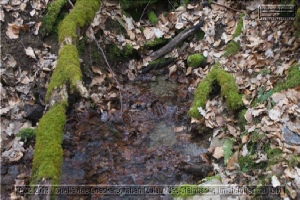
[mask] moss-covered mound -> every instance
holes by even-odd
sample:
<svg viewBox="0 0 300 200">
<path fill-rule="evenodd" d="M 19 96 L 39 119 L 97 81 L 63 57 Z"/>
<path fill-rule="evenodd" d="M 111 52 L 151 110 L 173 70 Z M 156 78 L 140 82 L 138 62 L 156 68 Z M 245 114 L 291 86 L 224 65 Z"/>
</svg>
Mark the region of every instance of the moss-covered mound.
<svg viewBox="0 0 300 200">
<path fill-rule="evenodd" d="M 201 54 L 194 54 L 189 56 L 188 55 L 187 62 L 188 66 L 191 67 L 200 67 L 198 66 L 203 67 L 206 63 L 206 58 Z"/>
<path fill-rule="evenodd" d="M 235 82 L 235 80 L 233 76 L 222 69 L 220 68 L 220 64 L 216 63 L 212 68 L 212 69 L 198 86 L 195 92 L 194 101 L 188 113 L 191 117 L 198 118 L 200 118 L 200 114 L 198 110 L 199 107 L 205 108 L 205 105 L 210 93 L 211 93 L 213 86 L 213 84 L 218 83 L 221 87 L 221 96 L 225 98 L 226 98 L 226 102 L 228 107 L 231 109 L 235 110 L 239 108 L 243 105 L 242 98 L 242 97 L 238 92 L 238 88 Z"/>
</svg>

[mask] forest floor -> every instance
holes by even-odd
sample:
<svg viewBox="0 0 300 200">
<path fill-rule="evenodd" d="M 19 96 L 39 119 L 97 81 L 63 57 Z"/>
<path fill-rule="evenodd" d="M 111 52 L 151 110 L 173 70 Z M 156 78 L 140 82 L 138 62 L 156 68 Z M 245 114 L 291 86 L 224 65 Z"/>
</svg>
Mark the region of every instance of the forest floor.
<svg viewBox="0 0 300 200">
<path fill-rule="evenodd" d="M 82 99 L 77 93 L 70 95 L 68 117 L 63 140 L 64 156 L 63 160 L 61 185 L 170 185 L 207 183 L 209 178 L 217 180 L 217 184 L 225 187 L 260 186 L 269 186 L 263 189 L 280 188 L 273 198 L 283 198 L 298 199 L 300 194 L 300 90 L 298 78 L 300 73 L 300 42 L 295 36 L 292 20 L 258 20 L 258 5 L 264 5 L 264 1 L 243 2 L 237 3 L 218 0 L 222 6 L 214 4 L 209 8 L 196 3 L 176 7 L 167 1 L 160 6 L 156 4 L 149 6 L 137 20 L 123 15 L 119 5 L 110 1 L 105 1 L 90 26 L 81 30 L 78 45 L 84 82 L 92 99 Z M 39 27 L 47 5 L 37 1 L 2 0 L 0 9 L 1 31 L 1 110 L 1 199 L 15 199 L 18 195 L 14 190 L 15 185 L 29 185 L 34 149 L 34 140 L 28 141 L 15 136 L 24 128 L 36 127 L 46 105 L 44 101 L 45 92 L 57 60 L 58 50 L 57 36 L 55 31 L 44 38 L 39 35 Z M 213 63 L 221 63 L 223 69 L 234 76 L 245 107 L 237 111 L 228 110 L 225 99 L 220 95 L 220 88 L 216 85 L 204 108 L 198 109 L 202 116 L 200 120 L 189 117 L 187 113 L 193 101 L 193 94 L 197 86 L 209 72 Z M 177 59 L 163 69 L 155 69 L 146 74 L 140 72 L 150 61 L 148 54 L 162 47 L 166 42 L 152 48 L 148 42 L 158 38 L 171 39 L 181 31 L 196 24 L 200 20 L 204 20 L 203 35 L 199 34 L 186 40 L 164 57 Z M 223 56 L 226 51 L 225 47 L 233 38 L 241 13 L 245 13 L 241 34 L 235 40 L 240 46 L 238 52 L 227 57 Z M 188 55 L 200 53 L 206 57 L 207 65 L 199 67 L 187 66 Z M 290 81 L 294 76 L 299 85 L 277 92 L 269 93 L 280 84 Z M 112 69 L 107 67 L 103 57 L 92 38 L 92 31 L 103 49 Z M 153 9 L 159 21 L 154 25 L 148 20 L 147 13 Z M 76 195 L 77 199 L 103 198 L 103 194 Z M 67 4 L 61 12 L 66 13 L 72 8 Z M 130 52 L 126 52 L 126 45 L 133 48 Z M 174 7 L 171 13 L 166 8 Z M 160 194 L 152 198 L 163 198 Z M 131 198 L 126 194 L 122 199 Z M 133 15 L 134 11 L 125 10 Z M 139 8 L 144 11 L 145 5 Z M 267 191 L 268 196 L 273 192 Z M 165 200 L 171 196 L 164 196 Z M 249 192 L 245 196 L 251 196 Z"/>
</svg>

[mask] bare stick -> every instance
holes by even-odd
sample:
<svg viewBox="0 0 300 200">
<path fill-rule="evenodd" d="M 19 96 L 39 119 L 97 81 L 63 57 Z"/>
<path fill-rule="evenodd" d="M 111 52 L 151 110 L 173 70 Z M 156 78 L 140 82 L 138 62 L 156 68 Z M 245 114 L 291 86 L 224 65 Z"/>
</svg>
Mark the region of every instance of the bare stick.
<svg viewBox="0 0 300 200">
<path fill-rule="evenodd" d="M 230 9 L 237 12 L 242 12 L 239 10 L 237 10 L 233 8 L 229 7 L 225 5 L 219 4 L 215 2 L 212 1 L 211 4 L 214 4 L 219 6 L 224 7 L 228 9 Z"/>
<path fill-rule="evenodd" d="M 92 34 L 92 38 L 96 44 L 99 50 L 100 50 L 103 57 L 105 61 L 107 66 L 108 66 L 108 70 L 112 75 L 118 86 L 119 94 L 120 98 L 121 112 L 121 118 L 123 122 L 123 105 L 122 98 L 121 87 L 119 82 L 115 76 L 115 75 L 109 63 L 108 62 L 108 61 L 103 50 L 96 39 L 94 35 L 95 34 Z"/>
<path fill-rule="evenodd" d="M 68 0 L 68 2 L 72 7 L 73 8 L 74 8 L 74 4 L 70 1 L 72 0 Z"/>
<path fill-rule="evenodd" d="M 150 2 L 150 0 L 149 0 L 141 15 L 139 21 L 141 21 L 142 16 L 143 18 L 144 13 Z"/>
</svg>

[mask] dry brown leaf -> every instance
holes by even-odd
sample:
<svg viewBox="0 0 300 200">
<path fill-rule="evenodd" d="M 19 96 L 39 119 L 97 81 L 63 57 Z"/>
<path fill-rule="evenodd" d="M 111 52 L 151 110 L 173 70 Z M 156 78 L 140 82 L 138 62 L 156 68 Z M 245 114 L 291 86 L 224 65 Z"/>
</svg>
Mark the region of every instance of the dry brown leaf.
<svg viewBox="0 0 300 200">
<path fill-rule="evenodd" d="M 213 156 L 214 158 L 219 159 L 223 157 L 224 155 L 223 147 L 216 147 L 214 151 Z"/>
<path fill-rule="evenodd" d="M 26 55 L 27 55 L 32 58 L 35 59 L 36 59 L 36 57 L 33 49 L 31 48 L 33 47 L 27 47 L 29 48 L 25 49 Z"/>
<path fill-rule="evenodd" d="M 18 39 L 19 35 L 18 37 L 20 31 L 20 27 L 19 26 L 15 24 L 10 24 L 9 22 L 8 27 L 6 33 L 7 36 L 11 39 Z"/>
</svg>

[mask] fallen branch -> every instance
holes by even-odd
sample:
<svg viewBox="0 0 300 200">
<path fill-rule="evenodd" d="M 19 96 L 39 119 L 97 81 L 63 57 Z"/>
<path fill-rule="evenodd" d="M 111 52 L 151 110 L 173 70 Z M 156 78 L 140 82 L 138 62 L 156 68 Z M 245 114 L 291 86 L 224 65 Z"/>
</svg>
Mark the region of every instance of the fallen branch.
<svg viewBox="0 0 300 200">
<path fill-rule="evenodd" d="M 222 4 L 217 3 L 212 1 L 211 4 L 213 4 L 226 8 L 237 12 L 241 12 L 241 11 L 227 6 Z"/>
<path fill-rule="evenodd" d="M 166 45 L 160 49 L 150 54 L 150 58 L 153 60 L 155 60 L 161 57 L 162 57 L 170 52 L 179 44 L 189 37 L 194 34 L 198 31 L 199 31 L 201 27 L 202 27 L 204 22 L 202 21 L 199 22 L 199 23 L 194 26 L 189 28 L 185 30 L 179 34 Z"/>
</svg>

